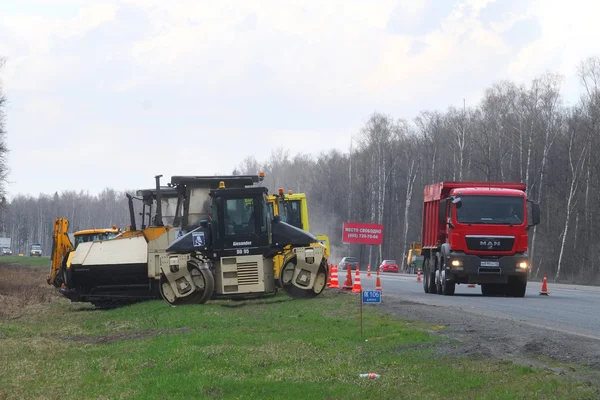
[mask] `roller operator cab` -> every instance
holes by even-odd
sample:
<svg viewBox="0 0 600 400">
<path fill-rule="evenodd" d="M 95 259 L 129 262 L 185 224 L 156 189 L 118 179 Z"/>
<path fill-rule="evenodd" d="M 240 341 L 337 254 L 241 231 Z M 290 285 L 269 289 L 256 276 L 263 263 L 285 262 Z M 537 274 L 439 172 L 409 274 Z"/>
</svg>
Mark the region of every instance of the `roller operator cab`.
<svg viewBox="0 0 600 400">
<path fill-rule="evenodd" d="M 525 293 L 530 262 L 528 255 L 528 229 L 540 223 L 540 214 L 539 205 L 528 200 L 525 193 L 526 186 L 520 183 L 492 182 L 442 182 L 426 186 L 424 193 L 424 201 L 422 235 L 422 253 L 424 257 L 423 285 L 426 293 L 454 295 L 456 284 L 480 284 L 483 295 L 502 294 L 515 297 L 523 297 Z"/>
<path fill-rule="evenodd" d="M 290 189 L 286 195 L 283 188 L 279 188 L 278 194 L 268 195 L 267 197 L 269 210 L 273 216 L 278 215 L 280 220 L 305 231 L 310 232 L 308 205 L 307 199 L 305 193 L 293 193 Z M 283 252 L 274 257 L 274 272 L 276 284 L 280 286 L 279 276 L 285 259 L 287 255 L 291 250 L 287 246 Z M 315 235 L 318 243 L 311 243 L 313 247 L 321 245 L 325 247 L 324 257 L 328 260 L 331 253 L 330 248 L 329 237 L 325 235 Z"/>
<path fill-rule="evenodd" d="M 203 303 L 210 299 L 254 296 L 276 292 L 273 259 L 278 254 L 288 245 L 292 251 L 286 252 L 279 277 L 281 288 L 292 298 L 312 298 L 321 294 L 327 282 L 327 264 L 324 256 L 325 246 L 309 246 L 319 241 L 315 236 L 283 221 L 270 210 L 267 197 L 267 188 L 258 186 L 244 187 L 231 187 L 235 180 L 221 181 L 216 189 L 204 190 L 200 181 L 191 177 L 173 177 L 172 182 L 183 196 L 183 228 L 186 233 L 166 249 L 170 255 L 168 265 L 161 265 L 160 291 L 163 298 L 170 304 L 184 304 Z"/>
</svg>

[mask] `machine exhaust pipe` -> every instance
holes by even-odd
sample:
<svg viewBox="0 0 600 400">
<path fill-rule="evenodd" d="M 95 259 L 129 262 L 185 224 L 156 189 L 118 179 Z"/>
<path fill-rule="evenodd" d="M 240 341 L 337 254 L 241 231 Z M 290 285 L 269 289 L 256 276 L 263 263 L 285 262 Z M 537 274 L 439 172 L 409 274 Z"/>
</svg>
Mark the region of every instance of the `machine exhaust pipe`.
<svg viewBox="0 0 600 400">
<path fill-rule="evenodd" d="M 134 231 L 136 230 L 136 226 L 134 209 L 133 202 L 133 198 L 130 194 L 126 194 L 128 201 L 130 217 L 130 228 L 133 232 Z"/>
<path fill-rule="evenodd" d="M 160 179 L 163 175 L 157 175 L 156 177 L 155 175 L 156 183 L 156 199 L 157 205 L 155 218 L 154 222 L 154 226 L 164 226 L 162 218 L 162 200 L 160 184 Z"/>
</svg>

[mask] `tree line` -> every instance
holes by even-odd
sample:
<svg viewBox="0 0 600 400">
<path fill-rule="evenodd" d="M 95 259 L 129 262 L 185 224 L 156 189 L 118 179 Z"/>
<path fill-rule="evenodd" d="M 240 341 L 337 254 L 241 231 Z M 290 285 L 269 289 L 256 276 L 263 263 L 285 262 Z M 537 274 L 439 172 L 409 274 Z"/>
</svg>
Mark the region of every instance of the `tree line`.
<svg viewBox="0 0 600 400">
<path fill-rule="evenodd" d="M 265 161 L 249 156 L 234 169 L 233 174 L 265 172 L 265 185 L 274 193 L 278 188 L 307 193 L 312 233 L 330 236 L 334 264 L 343 256 L 358 256 L 361 265 L 374 267 L 384 259 L 395 259 L 401 263 L 410 241 L 420 241 L 423 193 L 424 185 L 445 180 L 518 181 L 526 184 L 528 197 L 541 205 L 542 223 L 530 231 L 530 254 L 533 260 L 532 276 L 544 274 L 564 280 L 593 281 L 600 275 L 600 244 L 593 234 L 600 219 L 600 159 L 594 156 L 600 145 L 600 58 L 585 59 L 577 68 L 582 92 L 576 104 L 566 105 L 561 92 L 563 76 L 547 72 L 524 85 L 509 81 L 497 82 L 486 89 L 479 104 L 468 106 L 464 103 L 441 110 L 423 111 L 410 120 L 379 113 L 372 114 L 361 129 L 353 134 L 352 146 L 348 152 L 333 150 L 314 155 L 302 154 L 291 156 L 286 149 L 275 149 Z M 71 192 L 33 197 L 17 196 L 3 208 L 1 230 L 17 240 L 18 246 L 26 246 L 35 238 L 49 251 L 52 222 L 55 216 L 68 216 L 72 228 L 107 227 L 113 224 L 125 227 L 129 222 L 125 193 L 107 189 L 98 195 Z M 343 221 L 381 223 L 384 227 L 384 240 L 381 246 L 345 245 L 341 241 Z"/>
<path fill-rule="evenodd" d="M 346 153 L 331 151 L 312 156 L 302 154 L 292 157 L 283 149 L 276 149 L 267 160 L 258 161 L 253 157 L 246 158 L 236 169 L 236 174 L 264 170 L 269 187 L 307 192 L 311 215 L 311 232 L 329 234 L 334 249 L 334 260 L 348 255 L 358 257 L 362 265 L 377 265 L 384 259 L 395 259 L 401 263 L 411 241 L 420 241 L 424 185 L 446 180 L 493 181 L 519 181 L 526 184 L 528 197 L 541 204 L 542 223 L 530 230 L 530 255 L 533 261 L 531 274 L 537 278 L 544 273 L 561 280 L 594 282 L 600 274 L 600 243 L 593 233 L 600 220 L 600 159 L 594 156 L 600 148 L 600 57 L 585 59 L 577 68 L 582 92 L 576 104 L 566 105 L 561 92 L 564 76 L 548 72 L 523 85 L 510 81 L 497 82 L 486 89 L 480 102 L 472 107 L 464 103 L 444 110 L 423 111 L 410 121 L 374 112 L 355 136 L 351 150 Z M 343 221 L 381 223 L 384 227 L 384 240 L 382 246 L 344 245 L 341 241 Z"/>
</svg>

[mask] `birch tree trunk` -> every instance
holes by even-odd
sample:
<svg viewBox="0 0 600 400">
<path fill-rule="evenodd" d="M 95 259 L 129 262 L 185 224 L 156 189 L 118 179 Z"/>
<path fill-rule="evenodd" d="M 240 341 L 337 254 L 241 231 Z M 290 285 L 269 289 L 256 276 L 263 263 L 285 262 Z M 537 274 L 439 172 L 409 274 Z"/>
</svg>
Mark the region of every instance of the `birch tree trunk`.
<svg viewBox="0 0 600 400">
<path fill-rule="evenodd" d="M 569 226 L 570 218 L 576 202 L 575 196 L 578 188 L 581 172 L 586 156 L 587 147 L 583 147 L 575 162 L 573 153 L 575 145 L 574 142 L 576 132 L 573 132 L 578 128 L 574 128 L 570 136 L 568 151 L 571 179 L 569 191 L 567 194 L 567 198 L 566 215 L 564 228 L 562 233 L 562 237 L 559 255 L 557 271 L 555 277 L 554 282 L 558 281 L 561 272 L 565 245 L 567 236 L 569 231 Z"/>
</svg>

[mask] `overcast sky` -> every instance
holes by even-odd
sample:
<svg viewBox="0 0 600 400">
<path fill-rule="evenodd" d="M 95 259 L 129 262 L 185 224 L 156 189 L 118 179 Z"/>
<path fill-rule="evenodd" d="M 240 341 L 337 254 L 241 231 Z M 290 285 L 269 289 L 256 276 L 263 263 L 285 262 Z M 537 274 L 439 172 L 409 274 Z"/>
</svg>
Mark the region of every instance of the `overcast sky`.
<svg viewBox="0 0 600 400">
<path fill-rule="evenodd" d="M 356 133 L 374 110 L 410 120 L 422 109 L 445 109 L 448 105 L 476 104 L 485 88 L 502 78 L 524 83 L 547 70 L 565 75 L 563 92 L 570 103 L 575 102 L 580 90 L 575 68 L 587 56 L 600 55 L 599 3 L 594 1 L 454 0 L 309 1 L 249 0 L 232 1 L 76 0 L 0 0 L 0 54 L 8 60 L 0 75 L 9 103 L 6 111 L 11 170 L 9 192 L 37 194 L 72 189 L 97 193 L 105 187 L 121 189 L 152 186 L 155 174 L 172 175 L 228 174 L 248 154 L 265 160 L 274 148 L 284 146 L 293 153 L 349 149 L 351 134 Z"/>
</svg>

